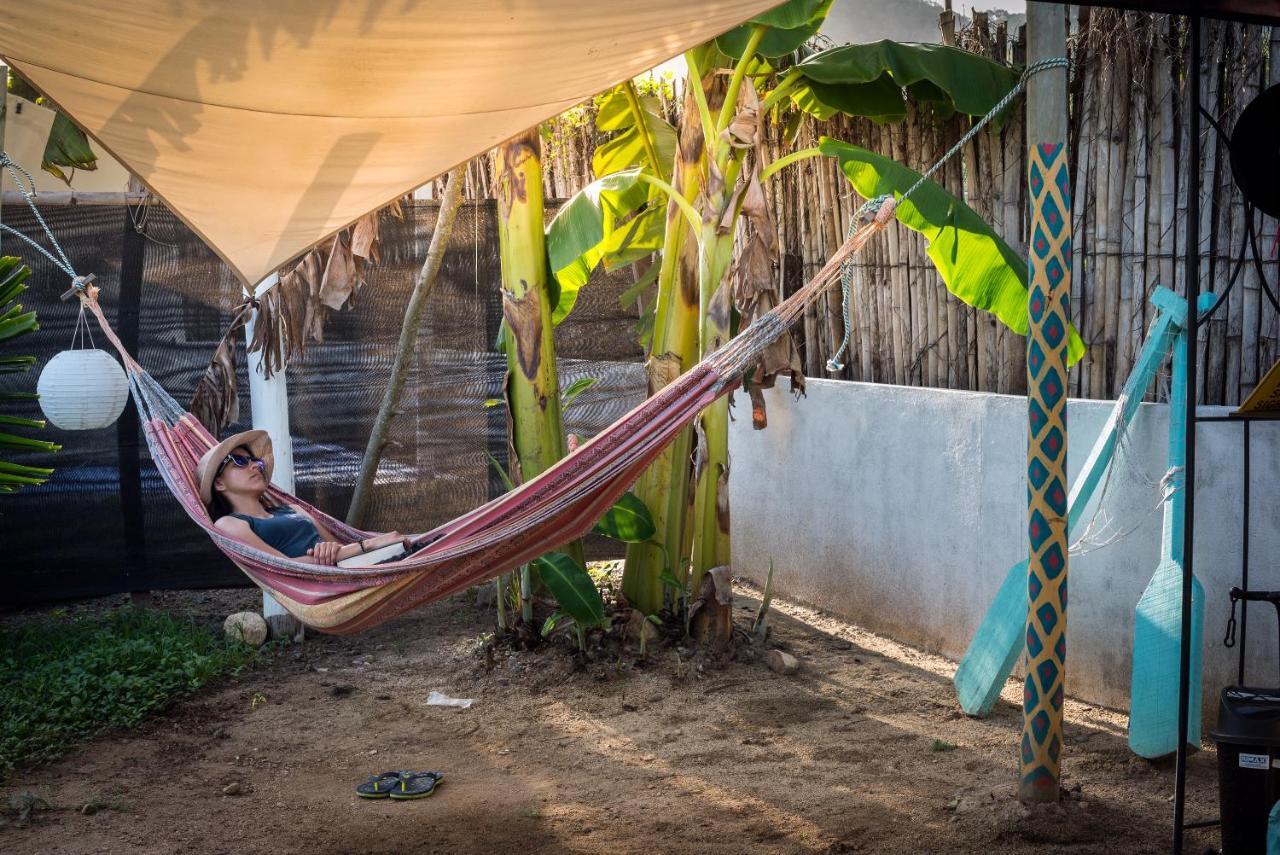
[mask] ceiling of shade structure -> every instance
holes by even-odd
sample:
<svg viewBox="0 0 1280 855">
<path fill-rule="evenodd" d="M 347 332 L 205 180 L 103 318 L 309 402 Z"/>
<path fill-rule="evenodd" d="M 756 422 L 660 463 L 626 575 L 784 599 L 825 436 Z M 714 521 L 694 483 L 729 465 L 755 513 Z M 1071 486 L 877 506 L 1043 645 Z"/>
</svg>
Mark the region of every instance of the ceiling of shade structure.
<svg viewBox="0 0 1280 855">
<path fill-rule="evenodd" d="M 133 0 L 88 5 L 76 0 L 22 0 L 0 16 L 0 54 L 137 176 L 220 255 L 245 283 L 253 283 L 356 219 L 539 122 L 777 5 L 778 0 L 649 0 L 639 4 L 590 0 L 468 0 L 454 4 L 426 0 Z"/>
</svg>

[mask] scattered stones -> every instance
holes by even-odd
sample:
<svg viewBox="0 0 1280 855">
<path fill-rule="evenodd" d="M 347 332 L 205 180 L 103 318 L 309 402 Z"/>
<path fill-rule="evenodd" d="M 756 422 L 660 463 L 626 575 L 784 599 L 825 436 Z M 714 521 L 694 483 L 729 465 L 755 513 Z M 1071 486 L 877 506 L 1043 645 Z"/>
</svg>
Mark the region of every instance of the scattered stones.
<svg viewBox="0 0 1280 855">
<path fill-rule="evenodd" d="M 766 664 L 774 672 L 786 676 L 795 674 L 799 668 L 799 661 L 795 656 L 777 649 L 772 649 L 766 655 Z"/>
<path fill-rule="evenodd" d="M 508 668 L 511 673 L 518 674 L 524 672 L 525 666 L 521 663 L 520 663 L 516 656 L 513 655 L 508 658 Z"/>
<path fill-rule="evenodd" d="M 230 797 L 237 796 L 242 794 L 242 785 L 238 782 L 232 782 L 224 787 L 222 790 L 222 795 Z"/>
<path fill-rule="evenodd" d="M 239 612 L 228 616 L 224 623 L 224 633 L 228 639 L 244 643 L 254 647 L 259 647 L 267 640 L 268 630 L 267 623 L 261 615 L 253 612 Z"/>
</svg>

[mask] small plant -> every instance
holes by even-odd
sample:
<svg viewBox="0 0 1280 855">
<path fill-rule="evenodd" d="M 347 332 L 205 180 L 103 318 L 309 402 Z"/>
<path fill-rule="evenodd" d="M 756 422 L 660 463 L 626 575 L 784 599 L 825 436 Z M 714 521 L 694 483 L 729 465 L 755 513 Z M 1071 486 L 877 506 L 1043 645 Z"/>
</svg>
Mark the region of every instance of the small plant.
<svg viewBox="0 0 1280 855">
<path fill-rule="evenodd" d="M 642 659 L 646 658 L 647 652 L 647 645 L 646 634 L 643 629 L 639 634 L 639 654 Z M 651 614 L 645 617 L 646 622 L 650 623 L 661 629 L 663 625 L 663 623 L 659 615 L 655 614 Z"/>
<path fill-rule="evenodd" d="M 19 766 L 48 762 L 64 753 L 68 747 L 109 728 L 128 728 L 213 680 L 239 672 L 262 652 L 225 640 L 223 636 L 193 622 L 156 611 L 128 609 L 74 619 L 42 619 L 17 622 L 0 629 L 0 779 Z"/>
<path fill-rule="evenodd" d="M 932 743 L 931 750 L 934 752 L 949 752 L 956 749 L 957 745 L 945 741 L 940 739 L 935 739 Z"/>
<path fill-rule="evenodd" d="M 111 811 L 123 813 L 131 812 L 132 807 L 129 803 L 117 798 L 107 798 L 95 796 L 80 805 L 77 810 L 82 814 L 89 815 L 104 811 Z"/>
<path fill-rule="evenodd" d="M 46 800 L 27 791 L 20 794 L 12 796 L 8 799 L 8 811 L 15 816 L 15 825 L 22 827 L 26 825 L 37 810 L 50 810 L 51 806 Z"/>
<path fill-rule="evenodd" d="M 769 568 L 765 587 L 762 597 L 760 606 L 753 622 L 752 633 L 757 640 L 762 643 L 766 640 L 768 632 L 767 618 L 773 594 L 773 580 L 774 566 L 773 559 L 770 557 Z"/>
<path fill-rule="evenodd" d="M 258 706 L 268 703 L 268 697 L 264 694 L 256 691 L 251 698 L 251 711 L 256 710 Z"/>
<path fill-rule="evenodd" d="M 684 579 L 677 578 L 673 573 L 668 570 L 662 572 L 659 577 L 664 589 L 671 590 L 671 595 L 678 609 L 678 615 L 688 632 L 688 618 L 689 590 L 687 586 L 688 572 L 692 562 L 685 560 L 682 564 L 682 575 Z"/>
<path fill-rule="evenodd" d="M 541 630 L 541 637 L 548 638 L 559 626 L 563 625 L 573 629 L 577 642 L 578 650 L 584 654 L 586 650 L 585 641 L 585 632 L 581 624 L 571 616 L 562 611 L 557 611 L 546 619 Z"/>
</svg>

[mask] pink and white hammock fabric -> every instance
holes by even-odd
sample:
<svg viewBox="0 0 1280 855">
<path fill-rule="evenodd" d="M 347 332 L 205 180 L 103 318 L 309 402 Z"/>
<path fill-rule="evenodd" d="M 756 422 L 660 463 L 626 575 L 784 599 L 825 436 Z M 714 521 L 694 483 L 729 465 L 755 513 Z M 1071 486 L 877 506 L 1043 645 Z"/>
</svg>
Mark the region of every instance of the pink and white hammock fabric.
<svg viewBox="0 0 1280 855">
<path fill-rule="evenodd" d="M 736 386 L 742 374 L 827 286 L 838 279 L 841 264 L 892 218 L 893 203 L 888 202 L 872 222 L 861 228 L 808 284 L 742 331 L 739 335 L 548 470 L 510 492 L 434 530 L 409 537 L 418 549 L 399 561 L 368 568 L 344 568 L 307 563 L 264 552 L 217 529 L 199 497 L 195 471 L 200 456 L 217 440 L 125 351 L 92 295 L 82 298 L 122 357 L 151 455 L 163 479 L 188 514 L 236 565 L 308 627 L 328 633 L 349 634 L 369 628 L 419 606 L 491 579 L 587 533 L 663 449 L 707 406 Z M 350 542 L 370 536 L 273 487 L 269 493 L 275 501 L 303 506 L 343 541 Z"/>
</svg>

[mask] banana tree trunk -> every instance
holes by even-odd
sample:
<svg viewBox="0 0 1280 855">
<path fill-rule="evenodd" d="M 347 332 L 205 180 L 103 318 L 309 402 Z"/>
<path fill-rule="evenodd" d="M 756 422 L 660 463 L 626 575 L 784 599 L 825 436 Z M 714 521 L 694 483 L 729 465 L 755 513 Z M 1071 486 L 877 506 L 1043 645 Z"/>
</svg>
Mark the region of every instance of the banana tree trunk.
<svg viewBox="0 0 1280 855">
<path fill-rule="evenodd" d="M 549 286 L 550 274 L 545 243 L 540 136 L 535 128 L 503 143 L 494 152 L 499 217 L 498 226 L 508 369 L 505 390 L 509 419 L 509 440 L 513 453 L 509 462 L 512 481 L 518 484 L 541 473 L 567 454 L 555 353 Z M 522 611 L 527 622 L 531 618 L 532 586 L 527 567 L 521 573 Z M 582 564 L 584 560 L 581 544 L 575 541 L 567 551 Z"/>
<path fill-rule="evenodd" d="M 709 569 L 730 564 L 729 510 L 727 481 L 729 476 L 728 432 L 728 398 L 723 397 L 701 412 L 696 424 L 697 442 L 694 462 L 695 472 L 691 590 L 699 591 L 703 576 Z M 704 227 L 704 251 L 700 272 L 700 351 L 703 358 L 725 344 L 730 337 L 731 305 L 730 287 L 725 275 L 732 260 L 734 245 L 734 229 L 727 234 L 716 234 L 714 224 Z"/>
<path fill-rule="evenodd" d="M 688 514 L 692 433 L 687 428 L 646 470 L 633 490 L 651 512 L 657 532 L 653 541 L 628 545 L 622 589 L 631 605 L 646 614 L 657 613 L 664 605 L 664 587 L 661 577 L 665 569 L 678 579 L 685 577 L 685 525 Z M 696 237 L 674 202 L 668 206 L 660 271 L 653 341 L 647 365 L 648 393 L 654 395 L 698 362 L 699 354 L 699 257 Z M 709 85 L 693 78 L 688 82 L 680 126 L 674 176 L 676 188 L 686 200 L 695 203 L 702 191 L 707 157 L 692 86 L 703 85 L 709 102 L 716 104 L 723 100 L 724 83 L 713 76 Z"/>
</svg>

